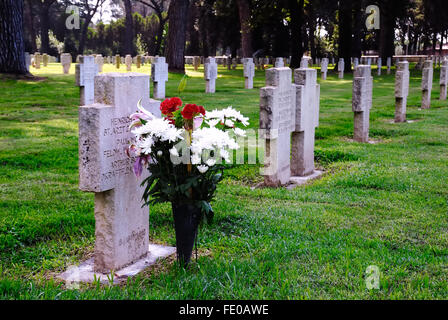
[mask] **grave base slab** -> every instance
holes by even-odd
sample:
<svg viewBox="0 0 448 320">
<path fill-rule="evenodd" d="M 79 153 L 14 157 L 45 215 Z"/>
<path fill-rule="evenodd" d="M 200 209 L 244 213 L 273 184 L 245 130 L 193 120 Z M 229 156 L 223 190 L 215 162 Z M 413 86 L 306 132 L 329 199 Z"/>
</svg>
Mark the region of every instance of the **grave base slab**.
<svg viewBox="0 0 448 320">
<path fill-rule="evenodd" d="M 318 178 L 323 175 L 323 171 L 315 170 L 312 174 L 304 177 L 295 176 L 290 178 L 290 186 L 288 186 L 288 189 L 292 189 L 299 186 L 303 185 L 312 180 L 314 180 Z"/>
<path fill-rule="evenodd" d="M 120 270 L 114 272 L 113 283 L 118 284 L 126 281 L 130 277 L 134 276 L 141 272 L 148 267 L 154 264 L 161 259 L 167 258 L 176 252 L 176 248 L 160 245 L 150 244 L 148 254 L 145 258 L 141 259 L 130 265 Z M 99 280 L 102 283 L 110 283 L 111 274 L 106 274 L 94 272 L 94 257 L 77 266 L 68 268 L 69 269 L 56 277 L 64 281 L 69 284 L 78 283 L 92 283 Z"/>
</svg>

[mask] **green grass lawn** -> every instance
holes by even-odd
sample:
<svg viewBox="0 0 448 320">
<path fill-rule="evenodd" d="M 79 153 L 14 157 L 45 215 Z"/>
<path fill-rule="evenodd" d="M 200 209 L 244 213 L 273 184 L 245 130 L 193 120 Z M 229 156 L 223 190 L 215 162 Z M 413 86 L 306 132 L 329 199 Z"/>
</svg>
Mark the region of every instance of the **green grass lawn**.
<svg viewBox="0 0 448 320">
<path fill-rule="evenodd" d="M 421 72 L 412 70 L 408 117 L 415 123 L 394 124 L 394 75 L 375 76 L 373 107 L 371 118 L 371 138 L 381 143 L 373 145 L 352 143 L 353 115 L 351 108 L 351 75 L 340 81 L 334 73 L 321 83 L 320 125 L 316 133 L 316 164 L 327 173 L 322 179 L 296 189 L 252 189 L 262 179 L 257 165 L 238 166 L 227 171 L 227 177 L 219 188 L 214 206 L 216 217 L 213 225 L 202 227 L 199 238 L 200 257 L 186 273 L 170 260 L 162 262 L 122 286 L 82 285 L 80 290 L 68 290 L 63 283 L 54 280 L 55 275 L 91 256 L 94 248 L 94 195 L 78 191 L 78 156 L 77 107 L 79 103 L 79 90 L 74 83 L 74 64 L 70 75 L 62 75 L 62 66 L 53 63 L 47 68 L 31 72 L 49 78 L 42 82 L 0 80 L 0 299 L 448 299 L 448 293 L 448 104 L 438 101 L 438 69 L 435 73 L 432 106 L 431 110 L 419 110 Z M 258 126 L 259 90 L 264 84 L 264 72 L 257 71 L 254 90 L 245 90 L 241 67 L 230 72 L 220 66 L 216 94 L 206 94 L 202 71 L 196 72 L 188 66 L 189 83 L 182 97 L 186 102 L 202 104 L 208 109 L 233 106 L 249 117 L 252 129 Z M 168 204 L 150 208 L 150 236 L 152 242 L 175 246 L 172 215 Z M 365 281 L 366 268 L 375 264 L 381 271 L 381 290 L 367 290 Z M 181 75 L 170 74 L 167 89 L 167 96 L 176 96 Z M 105 72 L 115 71 L 112 65 L 105 65 Z M 138 71 L 149 73 L 149 66 Z"/>
</svg>

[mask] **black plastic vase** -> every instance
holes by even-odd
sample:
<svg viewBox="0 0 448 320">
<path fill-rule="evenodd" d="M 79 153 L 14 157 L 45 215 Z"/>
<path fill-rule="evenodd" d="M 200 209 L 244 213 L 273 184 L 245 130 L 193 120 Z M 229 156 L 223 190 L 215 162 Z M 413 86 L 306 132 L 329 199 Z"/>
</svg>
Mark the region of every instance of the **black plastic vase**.
<svg viewBox="0 0 448 320">
<path fill-rule="evenodd" d="M 182 267 L 187 267 L 191 259 L 193 248 L 197 234 L 201 216 L 201 209 L 191 204 L 176 204 L 172 203 L 172 207 L 175 226 L 176 240 L 177 258 Z"/>
</svg>

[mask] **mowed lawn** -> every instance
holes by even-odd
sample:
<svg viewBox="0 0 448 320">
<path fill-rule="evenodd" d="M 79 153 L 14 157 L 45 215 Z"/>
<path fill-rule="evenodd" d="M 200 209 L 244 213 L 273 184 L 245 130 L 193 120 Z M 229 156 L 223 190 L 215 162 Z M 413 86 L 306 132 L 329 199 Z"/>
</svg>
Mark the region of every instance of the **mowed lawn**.
<svg viewBox="0 0 448 320">
<path fill-rule="evenodd" d="M 377 144 L 352 143 L 353 115 L 351 108 L 352 80 L 351 75 L 340 81 L 334 73 L 321 83 L 320 125 L 316 133 L 316 162 L 326 172 L 322 179 L 294 190 L 254 188 L 261 180 L 259 164 L 230 167 L 213 204 L 216 214 L 213 224 L 202 228 L 199 237 L 199 259 L 185 272 L 171 259 L 160 263 L 121 286 L 84 285 L 78 290 L 67 289 L 64 283 L 55 280 L 55 275 L 92 256 L 94 248 L 94 196 L 78 191 L 78 160 L 77 107 L 79 103 L 79 91 L 74 82 L 74 63 L 70 75 L 63 75 L 60 64 L 52 64 L 47 68 L 31 72 L 49 78 L 41 82 L 0 80 L 0 299 L 433 299 L 448 299 L 448 103 L 439 101 L 438 68 L 435 72 L 432 106 L 431 110 L 420 110 L 421 92 L 421 72 L 412 68 L 408 117 L 414 123 L 394 124 L 394 75 L 375 76 L 373 107 L 371 118 L 371 137 Z M 264 72 L 257 71 L 254 90 L 245 90 L 242 68 L 230 71 L 220 67 L 216 94 L 206 94 L 202 67 L 197 73 L 188 65 L 189 81 L 182 98 L 185 102 L 201 104 L 210 110 L 231 105 L 249 117 L 252 129 L 258 126 L 259 90 L 264 84 Z M 150 236 L 152 242 L 175 246 L 173 223 L 169 204 L 150 208 Z M 381 270 L 380 290 L 368 290 L 365 281 L 367 267 L 374 265 Z M 175 97 L 181 76 L 170 74 L 166 95 Z M 104 65 L 107 73 L 115 70 L 112 65 Z M 149 73 L 150 68 L 146 66 L 138 71 Z"/>
</svg>

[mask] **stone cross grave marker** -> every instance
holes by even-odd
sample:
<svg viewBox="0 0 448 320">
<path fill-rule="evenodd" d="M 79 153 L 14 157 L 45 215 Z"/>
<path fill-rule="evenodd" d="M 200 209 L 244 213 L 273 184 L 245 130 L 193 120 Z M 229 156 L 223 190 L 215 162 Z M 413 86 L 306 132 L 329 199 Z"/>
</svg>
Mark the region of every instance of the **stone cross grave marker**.
<svg viewBox="0 0 448 320">
<path fill-rule="evenodd" d="M 253 79 L 255 75 L 255 65 L 253 61 L 253 58 L 244 58 L 243 61 L 244 74 L 245 82 L 245 89 L 253 89 Z"/>
<path fill-rule="evenodd" d="M 95 63 L 97 64 L 99 72 L 102 73 L 103 71 L 104 60 L 102 56 L 103 55 L 96 55 L 95 58 Z"/>
<path fill-rule="evenodd" d="M 320 85 L 317 84 L 317 70 L 309 68 L 304 69 L 296 69 L 294 72 L 294 82 L 296 86 L 295 130 L 292 134 L 292 148 L 291 171 L 291 175 L 302 177 L 312 175 L 315 171 L 314 156 L 315 130 L 319 123 L 319 113 Z"/>
<path fill-rule="evenodd" d="M 323 58 L 321 64 L 321 78 L 322 80 L 326 80 L 327 79 L 327 75 L 328 69 L 329 59 L 327 58 Z"/>
<path fill-rule="evenodd" d="M 193 62 L 194 70 L 197 71 L 198 71 L 199 68 L 201 64 L 201 58 L 198 56 L 194 56 L 193 58 Z"/>
<path fill-rule="evenodd" d="M 432 60 L 428 60 L 424 62 L 424 65 L 422 73 L 422 109 L 429 109 L 431 104 L 431 94 L 433 83 L 433 62 Z"/>
<path fill-rule="evenodd" d="M 300 68 L 309 68 L 311 59 L 311 57 L 305 56 L 303 56 L 300 63 Z"/>
<path fill-rule="evenodd" d="M 76 85 L 80 87 L 80 103 L 82 106 L 92 104 L 94 101 L 94 81 L 95 77 L 98 73 L 98 67 L 95 63 L 93 56 L 80 56 L 80 63 L 76 65 Z"/>
<path fill-rule="evenodd" d="M 395 117 L 395 122 L 398 123 L 405 122 L 406 120 L 407 99 L 409 92 L 409 81 L 410 77 L 409 70 L 409 64 L 406 60 L 398 63 L 396 75 L 395 86 L 395 98 L 396 102 Z"/>
<path fill-rule="evenodd" d="M 266 87 L 262 88 L 260 92 L 260 129 L 265 130 L 265 134 L 264 138 L 266 139 L 264 166 L 264 178 L 266 186 L 277 186 L 284 185 L 290 182 L 291 174 L 291 134 L 295 129 L 295 118 L 296 86 L 291 83 L 292 73 L 291 68 L 273 68 L 266 71 Z"/>
<path fill-rule="evenodd" d="M 217 65 L 215 61 L 215 58 L 210 57 L 206 59 L 204 66 L 204 77 L 206 81 L 206 93 L 215 93 L 216 89 L 216 80 L 218 75 L 217 72 Z"/>
<path fill-rule="evenodd" d="M 141 99 L 143 107 L 155 115 L 160 116 L 159 101 L 149 99 L 149 75 L 134 73 L 111 73 L 95 76 L 95 103 L 79 107 L 79 183 L 82 191 L 95 193 L 95 247 L 94 258 L 87 261 L 78 268 L 76 274 L 71 270 L 59 276 L 67 281 L 76 276 L 80 282 L 93 282 L 95 276 L 102 281 L 107 281 L 107 275 L 113 271 L 118 279 L 134 275 L 162 256 L 166 256 L 175 252 L 174 248 L 149 245 L 149 207 L 142 207 L 142 197 L 144 189 L 140 185 L 143 179 L 147 177 L 148 173 L 137 179 L 132 170 L 134 160 L 127 156 L 126 151 L 133 137 L 129 126 L 131 121 L 129 117 L 137 109 L 137 102 Z"/>
<path fill-rule="evenodd" d="M 275 61 L 275 68 L 281 68 L 285 66 L 284 63 L 284 59 L 281 57 L 277 57 Z"/>
<path fill-rule="evenodd" d="M 387 60 L 387 73 L 388 75 L 392 73 L 391 72 L 392 61 L 391 57 L 388 57 Z"/>
<path fill-rule="evenodd" d="M 25 60 L 26 68 L 28 72 L 30 71 L 31 59 L 31 55 L 27 52 L 25 52 Z"/>
<path fill-rule="evenodd" d="M 377 74 L 379 76 L 381 76 L 382 68 L 382 59 L 380 58 L 378 58 L 377 63 L 377 69 L 378 67 Z"/>
<path fill-rule="evenodd" d="M 446 100 L 447 98 L 447 94 L 448 74 L 448 60 L 445 58 L 444 57 L 440 71 L 440 100 Z"/>
<path fill-rule="evenodd" d="M 166 61 L 165 57 L 155 57 L 154 62 L 151 66 L 151 79 L 154 86 L 153 95 L 155 99 L 165 99 L 165 84 L 168 80 L 168 65 Z"/>
<path fill-rule="evenodd" d="M 131 72 L 132 70 L 132 56 L 130 55 L 126 55 L 125 60 L 126 68 L 128 72 Z"/>
<path fill-rule="evenodd" d="M 63 69 L 63 73 L 65 74 L 69 74 L 70 69 L 72 61 L 72 57 L 70 53 L 62 53 L 61 56 L 61 62 Z"/>
<path fill-rule="evenodd" d="M 35 67 L 36 69 L 40 69 L 41 65 L 41 61 L 42 57 L 39 52 L 38 54 L 38 52 L 34 54 L 34 61 Z"/>
<path fill-rule="evenodd" d="M 344 79 L 345 64 L 344 59 L 345 58 L 340 58 L 338 64 L 339 79 Z"/>
<path fill-rule="evenodd" d="M 354 140 L 358 142 L 362 142 L 366 143 L 369 142 L 369 125 L 370 111 L 372 107 L 372 101 L 373 79 L 371 75 L 371 65 L 360 65 L 355 69 L 353 83 L 353 96 L 352 107 L 354 114 Z"/>
</svg>

